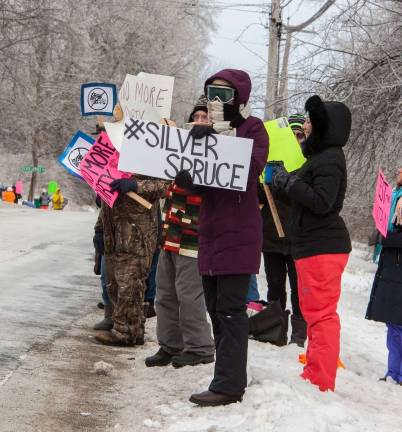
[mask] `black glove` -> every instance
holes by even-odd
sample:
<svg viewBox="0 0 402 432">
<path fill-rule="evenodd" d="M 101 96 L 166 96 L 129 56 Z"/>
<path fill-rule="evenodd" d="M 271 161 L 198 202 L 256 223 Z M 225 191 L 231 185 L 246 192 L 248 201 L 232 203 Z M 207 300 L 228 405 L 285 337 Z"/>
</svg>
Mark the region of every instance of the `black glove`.
<svg viewBox="0 0 402 432">
<path fill-rule="evenodd" d="M 189 171 L 185 170 L 182 170 L 176 175 L 175 180 L 175 184 L 180 188 L 189 190 L 194 186 L 193 182 L 192 177 Z"/>
<path fill-rule="evenodd" d="M 194 125 L 190 131 L 189 135 L 196 139 L 201 139 L 212 134 L 217 134 L 217 133 L 212 126 L 208 125 L 203 125 L 199 124 L 201 125 Z"/>
<path fill-rule="evenodd" d="M 95 232 L 93 239 L 93 242 L 95 250 L 97 253 L 103 255 L 104 253 L 104 239 L 103 232 Z"/>
<path fill-rule="evenodd" d="M 111 191 L 116 192 L 118 192 L 122 194 L 126 194 L 128 192 L 137 192 L 138 188 L 138 186 L 137 182 L 133 179 L 119 179 L 112 181 L 110 184 Z"/>
<path fill-rule="evenodd" d="M 280 191 L 281 190 L 285 190 L 292 175 L 287 172 L 286 168 L 282 165 L 277 165 L 273 168 L 272 181 L 272 185 L 273 189 Z"/>
</svg>

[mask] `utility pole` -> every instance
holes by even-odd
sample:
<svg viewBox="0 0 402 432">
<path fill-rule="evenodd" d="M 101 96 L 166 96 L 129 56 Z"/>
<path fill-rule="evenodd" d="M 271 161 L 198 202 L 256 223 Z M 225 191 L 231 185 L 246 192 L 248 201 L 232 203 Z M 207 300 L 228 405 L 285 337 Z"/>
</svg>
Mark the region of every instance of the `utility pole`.
<svg viewBox="0 0 402 432">
<path fill-rule="evenodd" d="M 281 35 L 281 26 L 282 28 L 281 15 L 280 0 L 271 0 L 271 10 L 269 16 L 269 35 L 268 58 L 265 107 L 264 117 L 266 120 L 274 118 L 274 111 L 278 88 L 278 58 L 279 46 Z"/>
</svg>

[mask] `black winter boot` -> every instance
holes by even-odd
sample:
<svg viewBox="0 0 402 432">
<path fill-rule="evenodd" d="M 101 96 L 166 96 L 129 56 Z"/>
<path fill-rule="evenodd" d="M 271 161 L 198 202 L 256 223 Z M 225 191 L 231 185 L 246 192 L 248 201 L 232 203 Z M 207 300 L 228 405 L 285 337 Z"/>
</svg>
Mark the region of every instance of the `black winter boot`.
<svg viewBox="0 0 402 432">
<path fill-rule="evenodd" d="M 148 300 L 148 307 L 147 312 L 145 316 L 147 317 L 145 318 L 151 318 L 156 316 L 156 313 L 154 305 L 154 300 Z"/>
<path fill-rule="evenodd" d="M 298 347 L 303 347 L 307 337 L 307 325 L 304 319 L 301 315 L 291 315 L 292 334 L 291 335 L 290 344 L 295 343 Z"/>
<path fill-rule="evenodd" d="M 98 323 L 94 326 L 94 330 L 103 330 L 108 331 L 112 329 L 113 327 L 112 315 L 113 313 L 113 306 L 111 305 L 105 305 L 104 308 L 104 319 Z"/>
<path fill-rule="evenodd" d="M 145 365 L 148 367 L 162 366 L 166 366 L 170 364 L 173 356 L 165 351 L 161 348 L 160 348 L 157 353 L 152 356 L 146 358 L 145 361 Z"/>
</svg>

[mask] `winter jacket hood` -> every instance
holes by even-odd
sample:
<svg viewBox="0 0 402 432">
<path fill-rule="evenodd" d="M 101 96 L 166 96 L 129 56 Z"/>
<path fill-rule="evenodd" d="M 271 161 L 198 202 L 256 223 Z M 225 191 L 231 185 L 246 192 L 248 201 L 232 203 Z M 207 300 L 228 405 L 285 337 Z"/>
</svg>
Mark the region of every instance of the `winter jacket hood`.
<svg viewBox="0 0 402 432">
<path fill-rule="evenodd" d="M 205 94 L 207 85 L 211 84 L 216 79 L 222 79 L 229 82 L 233 86 L 237 92 L 237 98 L 236 102 L 239 104 L 246 104 L 250 98 L 251 88 L 251 81 L 249 75 L 245 72 L 241 70 L 233 69 L 223 69 L 206 80 L 205 85 Z"/>
<path fill-rule="evenodd" d="M 323 102 L 318 95 L 314 95 L 308 99 L 305 105 L 305 109 L 309 116 L 312 126 L 312 132 L 302 145 L 305 156 L 310 156 L 330 147 L 344 147 L 348 140 L 351 129 L 351 113 L 348 107 L 344 104 L 340 102 Z"/>
</svg>

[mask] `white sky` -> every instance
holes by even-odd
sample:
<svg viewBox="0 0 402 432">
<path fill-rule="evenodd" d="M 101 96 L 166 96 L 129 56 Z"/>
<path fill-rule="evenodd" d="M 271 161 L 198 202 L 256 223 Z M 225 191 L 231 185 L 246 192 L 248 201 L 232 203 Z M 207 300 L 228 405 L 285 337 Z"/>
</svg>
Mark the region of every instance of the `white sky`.
<svg viewBox="0 0 402 432">
<path fill-rule="evenodd" d="M 268 52 L 268 30 L 263 26 L 268 25 L 270 2 L 261 0 L 215 0 L 220 4 L 225 3 L 231 6 L 224 9 L 217 18 L 217 30 L 207 51 L 211 61 L 210 73 L 223 68 L 235 68 L 244 70 L 250 74 L 252 78 L 258 75 L 265 75 L 266 71 Z M 315 13 L 324 2 L 324 0 L 293 0 L 285 9 L 284 17 L 292 25 L 301 23 Z M 283 5 L 289 0 L 282 0 Z M 250 5 L 261 5 L 255 8 Z M 236 6 L 240 4 L 249 6 Z M 253 85 L 257 81 L 253 79 Z M 266 91 L 261 88 L 261 92 Z"/>
</svg>

